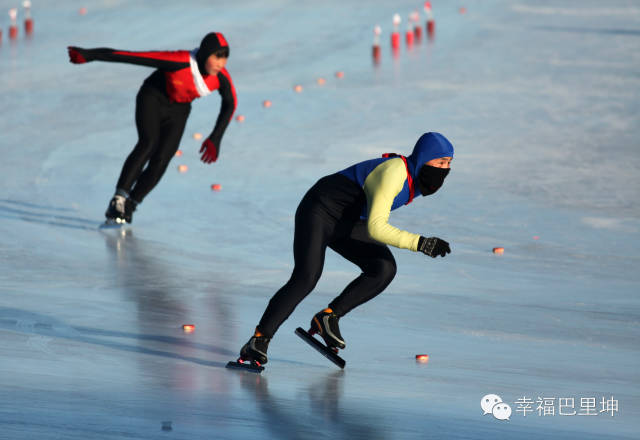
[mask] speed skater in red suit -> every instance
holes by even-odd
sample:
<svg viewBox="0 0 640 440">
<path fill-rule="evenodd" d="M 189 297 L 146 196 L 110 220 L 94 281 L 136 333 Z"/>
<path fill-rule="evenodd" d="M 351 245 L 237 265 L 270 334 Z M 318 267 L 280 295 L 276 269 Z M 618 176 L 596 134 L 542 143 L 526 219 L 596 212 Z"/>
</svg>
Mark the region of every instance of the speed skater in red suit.
<svg viewBox="0 0 640 440">
<path fill-rule="evenodd" d="M 137 94 L 135 117 L 139 140 L 125 161 L 113 196 L 105 214 L 108 223 L 131 223 L 133 213 L 137 206 L 158 183 L 179 146 L 191 108 L 191 102 L 197 98 L 207 96 L 217 89 L 221 97 L 221 107 L 212 132 L 203 142 L 200 150 L 202 162 L 210 164 L 218 159 L 221 140 L 237 106 L 236 92 L 229 72 L 225 68 L 229 54 L 229 46 L 222 33 L 212 32 L 204 37 L 199 47 L 192 50 L 135 52 L 105 48 L 86 49 L 74 46 L 67 47 L 70 61 L 76 65 L 94 61 L 120 62 L 151 67 L 157 69 L 145 79 Z"/>
</svg>

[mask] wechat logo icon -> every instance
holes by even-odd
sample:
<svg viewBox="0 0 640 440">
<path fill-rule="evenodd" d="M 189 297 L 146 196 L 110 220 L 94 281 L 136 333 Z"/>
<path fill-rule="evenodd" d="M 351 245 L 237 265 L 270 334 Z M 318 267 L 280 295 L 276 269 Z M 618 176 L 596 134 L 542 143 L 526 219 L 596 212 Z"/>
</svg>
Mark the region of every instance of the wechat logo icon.
<svg viewBox="0 0 640 440">
<path fill-rule="evenodd" d="M 495 394 L 486 394 L 481 400 L 481 407 L 483 411 L 483 415 L 492 414 L 496 419 L 501 420 L 508 420 L 512 413 L 511 407 L 507 404 L 502 401 L 501 397 Z"/>
</svg>

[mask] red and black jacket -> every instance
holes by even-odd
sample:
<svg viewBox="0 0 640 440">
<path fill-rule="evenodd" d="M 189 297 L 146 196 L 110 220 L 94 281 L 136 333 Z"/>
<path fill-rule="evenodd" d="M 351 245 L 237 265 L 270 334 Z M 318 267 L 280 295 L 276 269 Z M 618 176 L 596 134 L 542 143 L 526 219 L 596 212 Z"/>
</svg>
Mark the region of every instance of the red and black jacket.
<svg viewBox="0 0 640 440">
<path fill-rule="evenodd" d="M 229 72 L 224 68 L 216 75 L 208 75 L 200 70 L 196 57 L 198 49 L 191 51 L 182 50 L 176 51 L 158 51 L 136 52 L 118 50 L 107 48 L 86 49 L 70 46 L 69 51 L 72 63 L 82 63 L 92 61 L 120 62 L 157 68 L 157 70 L 145 80 L 145 84 L 154 87 L 164 94 L 171 102 L 182 103 L 189 103 L 196 99 L 207 95 L 214 91 L 218 90 L 222 100 L 219 114 L 213 131 L 209 137 L 218 147 L 223 134 L 232 118 L 237 106 L 237 99 L 235 89 Z"/>
</svg>

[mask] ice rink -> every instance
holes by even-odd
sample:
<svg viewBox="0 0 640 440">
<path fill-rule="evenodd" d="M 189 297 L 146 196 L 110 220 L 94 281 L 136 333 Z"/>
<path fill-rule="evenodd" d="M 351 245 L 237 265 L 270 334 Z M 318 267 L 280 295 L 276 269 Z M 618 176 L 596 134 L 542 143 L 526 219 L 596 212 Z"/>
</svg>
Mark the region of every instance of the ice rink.
<svg viewBox="0 0 640 440">
<path fill-rule="evenodd" d="M 33 1 L 34 36 L 26 38 L 19 9 L 19 39 L 10 41 L 8 8 L 20 6 L 18 0 L 0 0 L 2 35 L 0 46 L 0 275 L 0 439 L 517 439 L 638 439 L 640 423 L 640 1 L 628 0 L 434 0 L 435 39 L 423 40 L 393 56 L 389 42 L 393 13 L 401 13 L 403 35 L 410 11 L 420 9 L 423 31 L 425 18 L 420 1 L 194 1 L 144 0 Z M 302 195 L 318 178 L 387 152 L 409 153 L 418 137 L 426 131 L 441 131 L 457 149 L 450 174 L 440 192 L 391 213 L 391 225 L 451 242 L 452 254 L 436 260 L 394 247 L 399 273 L 385 292 L 341 319 L 346 369 L 341 371 L 294 335 L 360 271 L 329 250 L 321 282 L 278 331 L 269 348 L 269 362 L 261 375 L 224 369 L 252 333 L 270 297 L 289 278 L 292 268 L 293 214 Z M 116 231 L 99 229 L 123 162 L 137 141 L 134 119 L 135 94 L 152 69 L 118 63 L 69 64 L 66 45 L 134 50 L 193 50 L 207 32 L 223 31 L 232 49 L 227 67 L 235 83 L 243 123 L 232 121 L 223 137 L 220 159 L 210 166 L 200 162 L 194 133 L 211 133 L 221 103 L 217 93 L 195 102 L 181 145 L 183 156 L 174 158 L 161 182 L 136 211 L 133 224 Z M 508 421 L 484 413 L 479 402 L 487 394 L 497 394 L 513 411 Z M 381 62 L 372 62 L 371 47 L 374 24 L 383 26 Z M 427 365 L 414 360 L 421 352 L 431 356 Z M 182 324 L 196 324 L 195 333 L 183 333 Z"/>
</svg>

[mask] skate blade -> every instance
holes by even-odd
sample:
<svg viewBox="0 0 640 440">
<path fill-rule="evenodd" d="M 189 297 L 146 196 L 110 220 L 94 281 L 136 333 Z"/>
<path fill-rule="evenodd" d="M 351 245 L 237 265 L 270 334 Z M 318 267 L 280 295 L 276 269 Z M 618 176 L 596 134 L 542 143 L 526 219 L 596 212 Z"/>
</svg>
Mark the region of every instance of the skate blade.
<svg viewBox="0 0 640 440">
<path fill-rule="evenodd" d="M 257 363 L 251 362 L 242 362 L 240 360 L 236 361 L 229 361 L 225 367 L 231 369 L 237 369 L 257 373 L 261 373 L 265 368 Z"/>
<path fill-rule="evenodd" d="M 116 229 L 120 228 L 125 225 L 126 225 L 126 221 L 123 219 L 106 219 L 104 223 L 100 225 L 100 228 L 107 229 Z"/>
<path fill-rule="evenodd" d="M 295 331 L 296 335 L 297 335 L 315 349 L 336 365 L 342 369 L 346 366 L 346 361 L 337 355 L 336 351 L 320 342 L 301 327 L 298 327 Z"/>
</svg>

